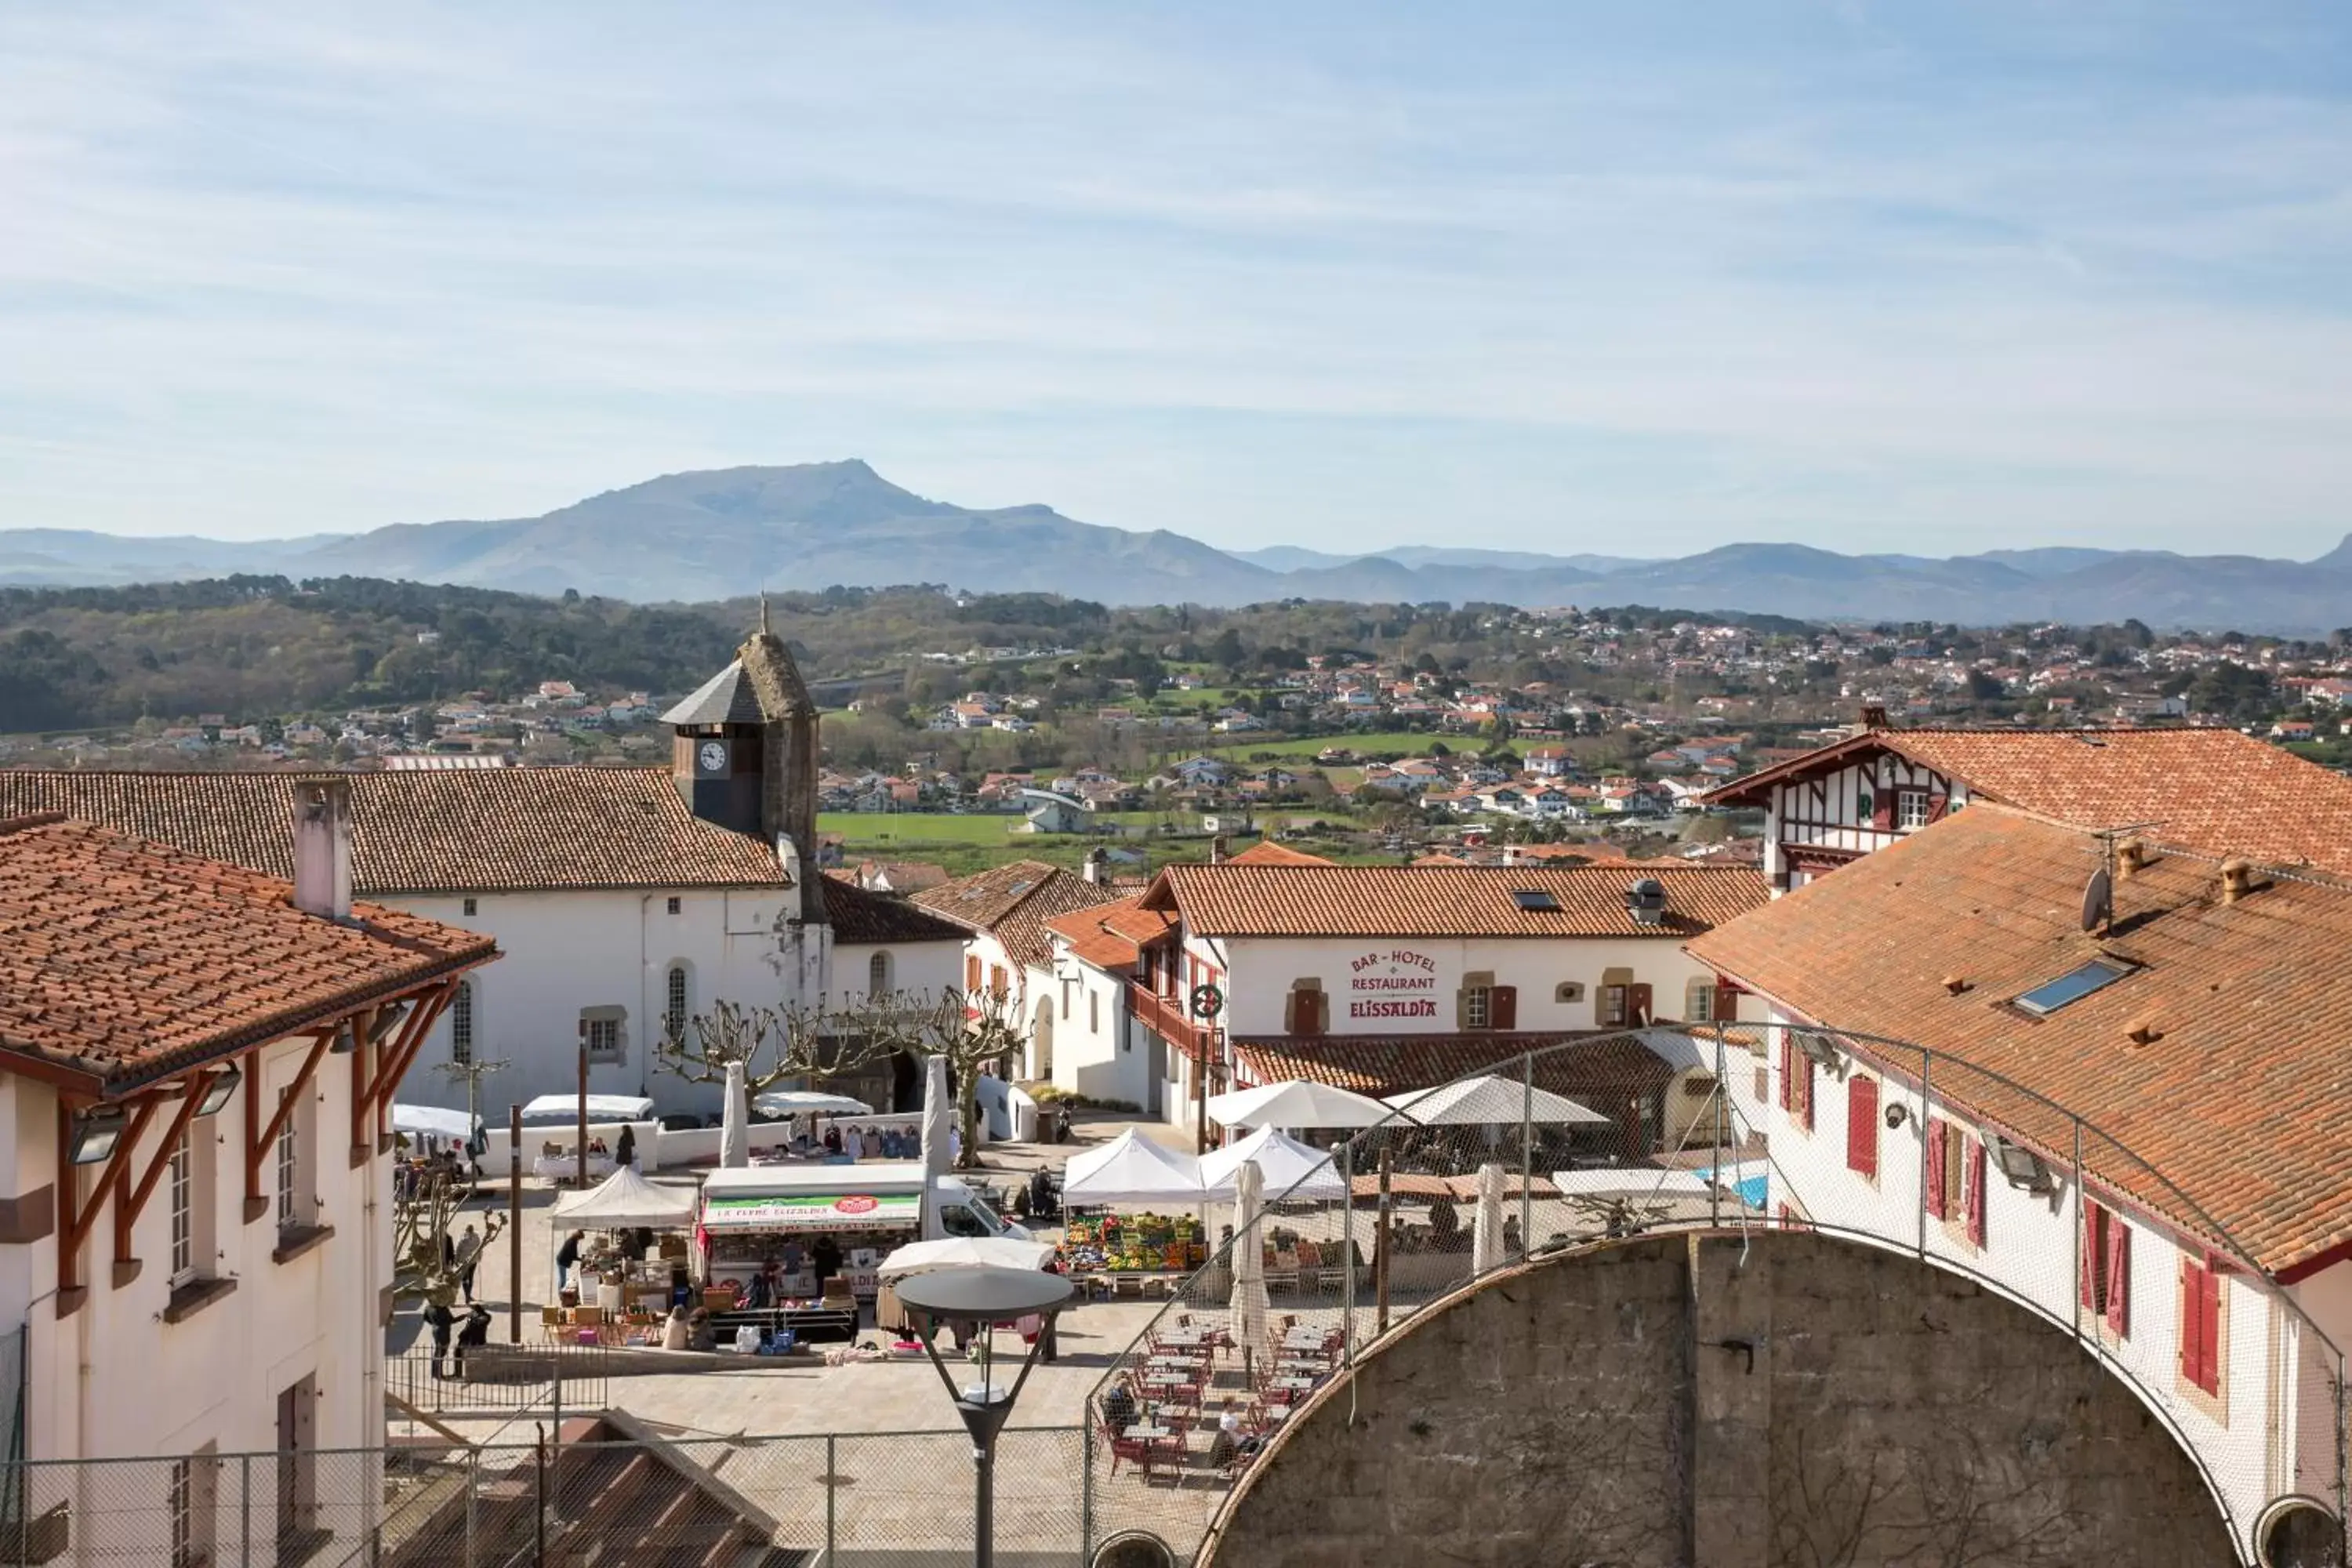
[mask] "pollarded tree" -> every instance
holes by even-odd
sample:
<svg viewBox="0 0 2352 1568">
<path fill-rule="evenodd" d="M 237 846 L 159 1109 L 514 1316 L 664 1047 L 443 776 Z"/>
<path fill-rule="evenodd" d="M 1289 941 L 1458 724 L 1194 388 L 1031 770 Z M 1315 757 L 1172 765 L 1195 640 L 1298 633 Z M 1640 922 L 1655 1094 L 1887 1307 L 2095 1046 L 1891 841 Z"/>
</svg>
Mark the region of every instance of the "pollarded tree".
<svg viewBox="0 0 2352 1568">
<path fill-rule="evenodd" d="M 654 1049 L 663 1068 L 691 1082 L 733 1084 L 738 1124 L 748 1125 L 751 1096 L 789 1081 L 851 1074 L 887 1054 L 898 1042 L 880 1026 L 889 1009 L 885 1003 L 827 1008 L 800 1005 L 751 1007 L 720 1000 L 707 1012 L 667 1026 Z"/>
<path fill-rule="evenodd" d="M 508 1215 L 492 1208 L 480 1211 L 482 1230 L 452 1238 L 450 1231 L 477 1189 L 471 1173 L 465 1165 L 453 1162 L 433 1165 L 415 1174 L 403 1173 L 395 1186 L 394 1229 L 394 1287 L 397 1296 L 450 1308 L 458 1300 L 463 1276 L 504 1230 Z"/>
</svg>

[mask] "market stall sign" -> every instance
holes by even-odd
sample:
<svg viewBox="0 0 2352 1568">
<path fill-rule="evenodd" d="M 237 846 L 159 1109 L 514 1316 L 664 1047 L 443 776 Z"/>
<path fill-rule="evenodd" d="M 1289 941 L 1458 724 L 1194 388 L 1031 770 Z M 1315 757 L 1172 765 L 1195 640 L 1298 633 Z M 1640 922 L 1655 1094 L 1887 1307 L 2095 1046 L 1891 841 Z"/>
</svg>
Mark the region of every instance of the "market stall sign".
<svg viewBox="0 0 2352 1568">
<path fill-rule="evenodd" d="M 900 1229 L 919 1226 L 921 1216 L 920 1194 L 794 1194 L 707 1197 L 703 1222 L 711 1231 L 763 1231 L 784 1232 L 864 1229 Z"/>
</svg>

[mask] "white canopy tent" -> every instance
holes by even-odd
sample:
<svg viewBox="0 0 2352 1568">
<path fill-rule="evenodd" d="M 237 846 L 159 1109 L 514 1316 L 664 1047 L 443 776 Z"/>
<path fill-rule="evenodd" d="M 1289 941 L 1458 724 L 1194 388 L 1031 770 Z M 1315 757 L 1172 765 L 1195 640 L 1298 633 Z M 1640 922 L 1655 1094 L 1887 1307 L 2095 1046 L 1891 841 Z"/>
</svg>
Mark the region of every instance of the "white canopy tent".
<svg viewBox="0 0 2352 1568">
<path fill-rule="evenodd" d="M 1384 1103 L 1413 1121 L 1425 1125 L 1498 1125 L 1519 1122 L 1525 1115 L 1537 1123 L 1610 1125 L 1610 1118 L 1559 1095 L 1496 1076 L 1478 1076 L 1428 1089 L 1386 1097 Z"/>
<path fill-rule="evenodd" d="M 1338 1128 L 1375 1126 L 1391 1117 L 1391 1108 L 1375 1100 L 1328 1085 L 1304 1080 L 1292 1080 L 1213 1096 L 1205 1104 L 1208 1116 L 1222 1125 L 1285 1128 Z M 1282 1184 L 1272 1170 L 1265 1172 L 1267 1192 L 1279 1193 Z"/>
<path fill-rule="evenodd" d="M 1235 1201 L 1238 1170 L 1244 1163 L 1255 1163 L 1262 1176 L 1261 1201 L 1339 1201 L 1348 1196 L 1347 1188 L 1328 1154 L 1287 1136 L 1274 1126 L 1265 1126 L 1229 1147 L 1209 1152 L 1199 1160 L 1199 1174 L 1210 1200 Z"/>
<path fill-rule="evenodd" d="M 478 1125 L 476 1120 L 464 1111 L 434 1107 L 406 1105 L 396 1102 L 392 1109 L 392 1126 L 396 1132 L 415 1136 L 432 1136 L 462 1142 L 471 1138 Z"/>
<path fill-rule="evenodd" d="M 769 1089 L 753 1098 L 752 1106 L 768 1116 L 780 1117 L 811 1114 L 874 1115 L 871 1106 L 851 1097 L 820 1091 Z"/>
<path fill-rule="evenodd" d="M 596 1187 L 562 1194 L 552 1207 L 553 1218 L 568 1223 L 572 1228 L 612 1230 L 637 1228 L 680 1229 L 691 1226 L 698 1207 L 698 1194 L 693 1188 L 662 1186 L 649 1181 L 629 1166 L 621 1166 Z"/>
<path fill-rule="evenodd" d="M 1163 1147 L 1131 1128 L 1113 1142 L 1073 1157 L 1066 1166 L 1063 1197 L 1066 1206 L 1087 1207 L 1123 1203 L 1166 1203 L 1199 1206 L 1210 1197 L 1195 1158 Z"/>
<path fill-rule="evenodd" d="M 647 1097 L 592 1093 L 585 1097 L 588 1120 L 593 1122 L 642 1121 L 653 1119 L 656 1102 Z M 573 1120 L 579 1115 L 582 1096 L 572 1093 L 541 1095 L 524 1105 L 521 1112 L 524 1121 L 543 1123 Z"/>
<path fill-rule="evenodd" d="M 960 1237 L 909 1243 L 895 1249 L 884 1258 L 877 1271 L 879 1279 L 891 1281 L 952 1268 L 999 1268 L 1040 1270 L 1056 1249 L 1051 1242 L 1016 1240 L 1001 1237 Z"/>
</svg>

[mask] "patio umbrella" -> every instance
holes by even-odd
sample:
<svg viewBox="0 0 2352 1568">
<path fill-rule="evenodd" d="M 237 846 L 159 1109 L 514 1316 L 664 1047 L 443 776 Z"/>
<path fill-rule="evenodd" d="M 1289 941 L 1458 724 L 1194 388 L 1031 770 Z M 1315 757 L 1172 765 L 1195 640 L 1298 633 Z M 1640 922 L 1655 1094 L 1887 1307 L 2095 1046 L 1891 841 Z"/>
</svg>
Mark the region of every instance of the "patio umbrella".
<svg viewBox="0 0 2352 1568">
<path fill-rule="evenodd" d="M 1234 1173 L 1234 1239 L 1229 1256 L 1233 1279 L 1229 1306 L 1228 1331 L 1234 1344 L 1244 1350 L 1245 1372 L 1250 1370 L 1255 1349 L 1265 1342 L 1270 1307 L 1265 1275 L 1263 1241 L 1258 1222 L 1263 1200 L 1263 1177 L 1255 1163 L 1244 1163 Z"/>
<path fill-rule="evenodd" d="M 749 1166 L 745 1070 L 741 1062 L 729 1062 L 725 1068 L 723 1115 L 718 1164 L 722 1168 Z"/>
<path fill-rule="evenodd" d="M 1497 1125 L 1519 1122 L 1524 1113 L 1539 1124 L 1573 1123 L 1608 1125 L 1611 1119 L 1562 1096 L 1538 1088 L 1530 1091 L 1526 1084 L 1490 1075 L 1469 1078 L 1431 1088 L 1385 1097 L 1385 1104 L 1423 1125 Z"/>
<path fill-rule="evenodd" d="M 1477 1173 L 1472 1258 L 1472 1273 L 1475 1278 L 1502 1266 L 1507 1256 L 1503 1237 L 1505 1173 L 1500 1163 L 1482 1163 Z"/>
<path fill-rule="evenodd" d="M 1289 1128 L 1371 1127 L 1390 1119 L 1391 1108 L 1368 1097 L 1329 1085 L 1304 1080 L 1292 1080 L 1217 1095 L 1206 1100 L 1207 1115 L 1221 1125 Z"/>
<path fill-rule="evenodd" d="M 954 1113 L 948 1089 L 946 1058 L 938 1054 L 924 1058 L 925 1084 L 920 1123 L 921 1162 L 928 1178 L 934 1180 L 949 1173 L 952 1163 L 952 1128 Z"/>
<path fill-rule="evenodd" d="M 993 1237 L 961 1237 L 908 1243 L 895 1249 L 883 1259 L 877 1271 L 878 1279 L 887 1281 L 952 1268 L 1006 1268 L 1037 1270 L 1055 1254 L 1053 1243 Z"/>
</svg>

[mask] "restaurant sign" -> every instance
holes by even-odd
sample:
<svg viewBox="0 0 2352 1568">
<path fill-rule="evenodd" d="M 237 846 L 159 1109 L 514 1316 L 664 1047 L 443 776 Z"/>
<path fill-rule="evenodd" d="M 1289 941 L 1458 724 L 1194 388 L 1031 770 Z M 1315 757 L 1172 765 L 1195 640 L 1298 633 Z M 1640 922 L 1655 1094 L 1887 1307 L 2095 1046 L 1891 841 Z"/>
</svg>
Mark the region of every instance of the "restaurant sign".
<svg viewBox="0 0 2352 1568">
<path fill-rule="evenodd" d="M 1353 1019 L 1423 1019 L 1437 1017 L 1437 963 L 1432 956 L 1412 950 L 1394 947 L 1366 952 L 1350 962 L 1349 1018 Z"/>
<path fill-rule="evenodd" d="M 819 1194 L 722 1195 L 706 1198 L 702 1223 L 711 1231 L 793 1232 L 913 1228 L 921 1223 L 919 1194 Z"/>
</svg>

